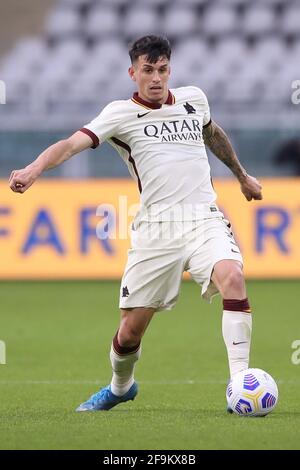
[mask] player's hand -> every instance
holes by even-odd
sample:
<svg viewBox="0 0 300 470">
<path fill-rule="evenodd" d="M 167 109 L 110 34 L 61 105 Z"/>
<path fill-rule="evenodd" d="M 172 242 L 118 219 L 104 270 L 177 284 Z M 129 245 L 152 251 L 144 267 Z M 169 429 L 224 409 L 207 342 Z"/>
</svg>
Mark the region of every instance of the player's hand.
<svg viewBox="0 0 300 470">
<path fill-rule="evenodd" d="M 258 180 L 256 178 L 249 175 L 246 175 L 240 183 L 241 185 L 241 190 L 247 200 L 250 201 L 253 199 L 256 200 L 260 200 L 263 198 L 262 193 L 262 187 Z"/>
<path fill-rule="evenodd" d="M 14 170 L 11 174 L 9 180 L 9 185 L 12 190 L 13 191 L 19 193 L 23 193 L 32 185 L 39 175 L 35 169 L 29 166 L 28 167 L 18 170 Z"/>
</svg>

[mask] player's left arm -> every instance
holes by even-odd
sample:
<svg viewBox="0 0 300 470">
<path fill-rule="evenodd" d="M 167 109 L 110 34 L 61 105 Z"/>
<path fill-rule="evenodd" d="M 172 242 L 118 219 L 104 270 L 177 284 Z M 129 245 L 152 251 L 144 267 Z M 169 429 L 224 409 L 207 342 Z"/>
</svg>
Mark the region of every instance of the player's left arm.
<svg viewBox="0 0 300 470">
<path fill-rule="evenodd" d="M 262 187 L 256 178 L 248 175 L 246 171 L 241 164 L 234 150 L 228 137 L 222 128 L 213 121 L 211 121 L 208 125 L 203 127 L 203 137 L 205 145 L 212 151 L 212 153 L 228 167 L 236 177 L 240 183 L 242 192 L 249 202 L 253 199 L 258 200 L 262 199 Z"/>
</svg>

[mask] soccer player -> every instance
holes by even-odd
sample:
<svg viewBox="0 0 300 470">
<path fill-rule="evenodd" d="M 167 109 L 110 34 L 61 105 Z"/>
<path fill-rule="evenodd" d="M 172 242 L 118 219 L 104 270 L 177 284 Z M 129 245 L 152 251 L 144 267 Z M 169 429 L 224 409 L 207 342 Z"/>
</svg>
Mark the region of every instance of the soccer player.
<svg viewBox="0 0 300 470">
<path fill-rule="evenodd" d="M 132 98 L 113 102 L 106 106 L 95 119 L 67 139 L 58 142 L 48 148 L 34 161 L 23 169 L 11 172 L 10 187 L 15 192 L 24 193 L 45 170 L 55 167 L 79 152 L 90 147 L 95 148 L 106 140 L 118 151 L 136 182 L 140 191 L 141 207 L 132 225 L 131 238 L 132 245 L 120 288 L 120 302 L 121 316 L 119 328 L 112 341 L 110 356 L 112 368 L 112 379 L 110 385 L 101 389 L 78 407 L 77 411 L 108 410 L 118 404 L 135 398 L 138 388 L 134 378 L 135 364 L 141 354 L 141 340 L 155 312 L 173 307 L 177 299 L 183 272 L 188 271 L 192 277 L 202 288 L 202 296 L 208 300 L 219 291 L 223 299 L 222 333 L 227 350 L 231 377 L 238 372 L 248 368 L 252 323 L 251 313 L 244 281 L 242 256 L 233 236 L 229 222 L 224 219 L 215 202 L 216 196 L 211 182 L 210 171 L 205 145 L 231 170 L 240 183 L 241 190 L 248 201 L 262 198 L 261 186 L 255 178 L 248 175 L 240 163 L 225 132 L 211 119 L 208 101 L 202 90 L 194 86 L 189 86 L 168 90 L 171 49 L 167 38 L 147 36 L 137 40 L 130 49 L 131 65 L 129 69 L 130 78 L 136 83 L 137 89 Z"/>
</svg>

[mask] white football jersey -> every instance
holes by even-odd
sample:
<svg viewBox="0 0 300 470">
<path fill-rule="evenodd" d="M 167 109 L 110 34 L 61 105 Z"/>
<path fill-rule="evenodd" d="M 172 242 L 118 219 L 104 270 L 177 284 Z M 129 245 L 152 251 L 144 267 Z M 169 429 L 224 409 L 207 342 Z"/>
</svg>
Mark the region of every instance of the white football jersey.
<svg viewBox="0 0 300 470">
<path fill-rule="evenodd" d="M 141 209 L 139 213 L 140 220 L 191 220 L 218 216 L 218 211 L 215 205 L 216 196 L 211 183 L 210 169 L 202 134 L 202 128 L 210 123 L 210 112 L 207 98 L 201 89 L 193 86 L 170 89 L 166 103 L 162 105 L 145 102 L 135 93 L 131 99 L 111 102 L 95 119 L 81 129 L 93 139 L 93 148 L 107 140 L 118 152 L 128 167 L 130 173 L 137 182 L 141 199 Z"/>
</svg>

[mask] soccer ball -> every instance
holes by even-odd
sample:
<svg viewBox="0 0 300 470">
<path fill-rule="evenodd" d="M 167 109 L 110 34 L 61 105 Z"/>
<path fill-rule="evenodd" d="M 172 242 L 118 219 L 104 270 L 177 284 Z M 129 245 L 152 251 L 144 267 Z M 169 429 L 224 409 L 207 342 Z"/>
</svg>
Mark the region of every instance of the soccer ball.
<svg viewBox="0 0 300 470">
<path fill-rule="evenodd" d="M 236 374 L 228 384 L 226 394 L 228 405 L 235 413 L 241 416 L 264 416 L 271 412 L 276 406 L 278 399 L 278 389 L 275 381 L 266 371 L 256 368 L 249 368 Z"/>
</svg>

